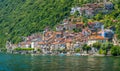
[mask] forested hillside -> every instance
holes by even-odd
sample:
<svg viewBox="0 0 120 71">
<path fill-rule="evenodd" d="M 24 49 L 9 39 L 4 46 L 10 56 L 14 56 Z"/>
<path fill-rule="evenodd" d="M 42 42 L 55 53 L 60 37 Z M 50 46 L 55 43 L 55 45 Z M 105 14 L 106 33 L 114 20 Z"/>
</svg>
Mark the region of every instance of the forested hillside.
<svg viewBox="0 0 120 71">
<path fill-rule="evenodd" d="M 71 8 L 72 7 L 84 4 L 85 3 L 90 3 L 88 2 L 94 3 L 92 2 L 97 2 L 100 0 L 0 0 L 0 46 L 3 47 L 4 47 L 7 40 L 8 40 L 14 43 L 17 43 L 22 40 L 21 39 L 22 36 L 27 36 L 33 33 L 37 32 L 41 32 L 46 26 L 50 26 L 52 28 L 58 23 L 64 19 L 70 16 L 70 12 Z M 120 29 L 120 21 L 119 23 L 120 17 L 120 1 L 119 0 L 115 0 L 111 1 L 113 2 L 115 6 L 115 10 L 110 14 L 104 15 L 99 14 L 95 16 L 96 17 L 90 20 L 100 20 L 105 23 L 106 26 L 116 25 L 114 26 L 118 29 L 116 29 L 116 33 L 120 33 L 118 32 Z M 118 20 L 117 22 L 113 23 L 112 20 Z"/>
</svg>

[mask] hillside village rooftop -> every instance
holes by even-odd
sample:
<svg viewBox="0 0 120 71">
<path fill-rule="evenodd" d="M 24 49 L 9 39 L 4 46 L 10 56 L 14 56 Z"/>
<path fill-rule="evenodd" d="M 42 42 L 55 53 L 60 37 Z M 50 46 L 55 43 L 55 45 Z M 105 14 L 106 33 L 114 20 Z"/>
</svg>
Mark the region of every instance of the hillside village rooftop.
<svg viewBox="0 0 120 71">
<path fill-rule="evenodd" d="M 44 52 L 43 53 L 49 52 L 53 52 L 55 50 L 63 49 L 63 48 L 69 51 L 73 51 L 76 48 L 82 48 L 82 46 L 86 44 L 91 46 L 92 45 L 97 42 L 104 43 L 108 41 L 111 41 L 115 43 L 116 46 L 116 39 L 114 35 L 114 30 L 110 28 L 106 29 L 104 27 L 104 23 L 98 21 L 88 22 L 86 23 L 82 21 L 81 18 L 76 18 L 72 16 L 68 19 L 64 19 L 63 22 L 55 27 L 56 30 L 54 31 L 48 27 L 46 27 L 42 33 L 36 33 L 31 35 L 27 37 L 24 37 L 24 41 L 20 42 L 17 44 L 12 44 L 9 42 L 6 43 L 6 48 L 9 50 L 14 50 L 16 48 L 32 48 L 36 50 L 40 49 Z M 74 14 L 77 10 L 80 14 L 80 15 L 84 14 L 86 15 L 90 15 L 94 16 L 96 10 L 98 10 L 100 11 L 102 7 L 102 10 L 112 10 L 113 4 L 111 3 L 107 3 L 103 5 L 103 3 L 97 3 L 99 4 L 93 3 L 95 4 L 85 4 L 81 7 L 77 7 L 71 8 L 71 14 Z M 116 22 L 116 20 L 113 20 L 113 22 Z M 88 25 L 86 27 L 85 23 L 86 24 Z"/>
<path fill-rule="evenodd" d="M 88 26 L 86 27 L 84 26 L 84 22 L 77 22 L 74 24 L 73 25 L 71 21 L 66 21 L 69 23 L 64 24 L 64 21 L 63 24 L 58 24 L 60 25 L 56 26 L 56 31 L 51 31 L 49 27 L 45 28 L 44 33 L 34 34 L 30 36 L 26 37 L 25 41 L 20 42 L 19 44 L 13 45 L 6 45 L 8 49 L 11 48 L 9 49 L 14 49 L 19 47 L 20 48 L 28 48 L 30 47 L 36 49 L 34 50 L 40 49 L 44 51 L 51 51 L 55 49 L 66 48 L 68 50 L 69 50 L 83 46 L 84 44 L 91 45 L 97 42 L 105 43 L 106 42 L 113 39 L 110 39 L 113 37 L 114 33 L 112 33 L 112 30 L 108 29 L 104 29 L 103 23 L 99 22 L 88 22 Z M 75 32 L 72 30 L 79 28 L 82 30 L 78 32 Z M 112 36 L 107 36 L 107 35 L 111 35 Z M 94 29 L 95 31 L 92 30 Z M 97 29 L 99 30 L 96 30 Z M 13 47 L 15 48 L 12 48 Z"/>
</svg>

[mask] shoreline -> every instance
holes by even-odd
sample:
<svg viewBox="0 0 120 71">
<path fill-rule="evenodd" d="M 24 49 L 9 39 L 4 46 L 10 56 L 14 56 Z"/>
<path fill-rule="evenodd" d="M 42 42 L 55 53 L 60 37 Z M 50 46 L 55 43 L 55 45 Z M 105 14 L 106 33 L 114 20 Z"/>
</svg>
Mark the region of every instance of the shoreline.
<svg viewBox="0 0 120 71">
<path fill-rule="evenodd" d="M 79 54 L 81 53 L 68 54 L 61 53 L 55 54 L 50 54 L 38 53 L 27 53 L 29 54 L 25 53 L 16 53 L 4 52 L 0 52 L 0 53 L 13 54 L 25 55 L 36 56 L 94 56 L 92 57 L 96 56 L 94 57 L 98 56 L 96 57 L 102 57 L 107 56 L 108 57 L 113 55 L 109 55 L 97 54 L 91 54 L 93 55 L 89 54 Z M 115 57 L 117 57 L 116 55 Z"/>
</svg>

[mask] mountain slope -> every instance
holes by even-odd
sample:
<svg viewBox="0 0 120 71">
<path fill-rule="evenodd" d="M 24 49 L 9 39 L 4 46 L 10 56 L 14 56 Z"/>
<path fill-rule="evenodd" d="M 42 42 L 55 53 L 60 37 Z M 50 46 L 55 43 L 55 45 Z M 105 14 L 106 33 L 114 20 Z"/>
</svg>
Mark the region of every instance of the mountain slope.
<svg viewBox="0 0 120 71">
<path fill-rule="evenodd" d="M 69 16 L 71 7 L 78 5 L 81 5 L 85 3 L 91 2 L 98 1 L 98 0 L 66 0 L 0 0 L 0 47 L 4 47 L 7 40 L 12 41 L 14 43 L 19 43 L 17 42 L 21 41 L 21 36 L 27 36 L 33 33 L 37 32 L 41 32 L 46 26 L 50 26 L 52 28 L 58 23 L 65 18 Z M 118 19 L 119 19 L 118 15 L 120 10 L 120 7 L 119 2 L 116 2 L 113 0 L 114 4 L 115 4 L 116 10 L 112 15 L 106 15 L 105 17 L 109 20 L 109 18 Z M 102 21 L 103 19 L 105 23 L 106 21 L 106 26 L 110 26 L 111 25 L 110 21 L 109 24 L 106 20 L 106 19 L 102 18 Z M 117 23 L 118 30 L 119 30 L 119 23 Z M 118 16 L 113 16 L 113 15 L 117 15 Z M 104 16 L 103 14 L 102 17 L 104 17 Z M 118 31 L 116 32 L 119 33 Z"/>
<path fill-rule="evenodd" d="M 29 35 L 33 33 L 42 31 L 45 26 L 48 26 L 53 27 L 57 23 L 64 18 L 69 15 L 70 7 L 72 5 L 73 1 L 65 0 L 45 0 L 47 1 L 43 0 L 0 0 L 0 46 L 3 46 L 6 41 L 6 40 L 10 40 L 15 43 L 19 42 L 21 40 L 21 36 L 25 36 Z"/>
</svg>

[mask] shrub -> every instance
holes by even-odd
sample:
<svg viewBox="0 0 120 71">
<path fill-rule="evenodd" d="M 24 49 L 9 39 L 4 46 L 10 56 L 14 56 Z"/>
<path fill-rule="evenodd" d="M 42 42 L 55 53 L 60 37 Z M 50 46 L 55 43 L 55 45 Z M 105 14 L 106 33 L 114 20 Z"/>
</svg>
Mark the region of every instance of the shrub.
<svg viewBox="0 0 120 71">
<path fill-rule="evenodd" d="M 20 51 L 30 51 L 35 49 L 32 48 L 16 48 L 13 50 Z"/>
<path fill-rule="evenodd" d="M 101 46 L 101 49 L 105 52 L 103 54 L 107 55 L 109 50 L 111 49 L 112 46 L 113 48 L 113 44 L 109 42 L 105 42 L 107 43 L 103 43 Z"/>
<path fill-rule="evenodd" d="M 42 52 L 42 50 L 41 49 L 37 49 L 37 51 Z"/>
<path fill-rule="evenodd" d="M 93 44 L 93 47 L 99 49 L 100 49 L 101 45 L 101 43 L 97 42 Z"/>
<path fill-rule="evenodd" d="M 82 47 L 83 50 L 86 50 L 87 43 L 86 45 L 85 43 Z"/>
<path fill-rule="evenodd" d="M 104 50 L 102 48 L 99 50 L 99 54 L 104 54 Z"/>
<path fill-rule="evenodd" d="M 6 48 L 2 48 L 1 51 L 2 52 L 6 52 L 8 50 Z"/>
<path fill-rule="evenodd" d="M 75 51 L 77 53 L 81 52 L 80 51 L 80 48 L 76 48 Z"/>
<path fill-rule="evenodd" d="M 87 54 L 90 49 L 91 51 L 91 47 L 86 44 L 84 45 L 83 45 L 82 49 L 86 51 L 87 51 Z"/>
<path fill-rule="evenodd" d="M 110 53 L 114 56 L 116 56 L 120 55 L 120 46 L 113 46 L 110 51 L 112 52 Z"/>
</svg>

